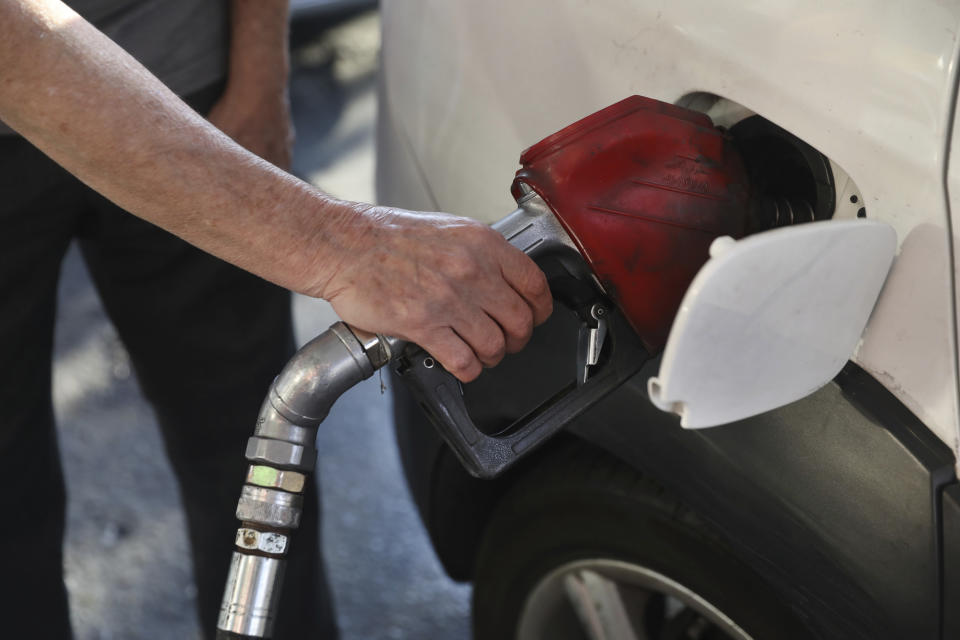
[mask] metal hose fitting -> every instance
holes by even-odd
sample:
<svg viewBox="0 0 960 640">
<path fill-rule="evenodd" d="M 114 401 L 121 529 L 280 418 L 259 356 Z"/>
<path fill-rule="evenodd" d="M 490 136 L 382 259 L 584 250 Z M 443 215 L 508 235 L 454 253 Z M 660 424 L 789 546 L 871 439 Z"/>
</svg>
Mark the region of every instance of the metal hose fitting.
<svg viewBox="0 0 960 640">
<path fill-rule="evenodd" d="M 317 427 L 327 415 L 334 402 L 346 391 L 388 363 L 403 347 L 403 341 L 354 329 L 339 321 L 298 351 L 274 381 L 261 408 L 253 436 L 248 441 L 246 457 L 250 464 L 235 514 L 240 522 L 218 621 L 217 638 L 271 638 L 291 534 L 300 524 L 303 489 L 316 461 L 315 441 Z"/>
</svg>

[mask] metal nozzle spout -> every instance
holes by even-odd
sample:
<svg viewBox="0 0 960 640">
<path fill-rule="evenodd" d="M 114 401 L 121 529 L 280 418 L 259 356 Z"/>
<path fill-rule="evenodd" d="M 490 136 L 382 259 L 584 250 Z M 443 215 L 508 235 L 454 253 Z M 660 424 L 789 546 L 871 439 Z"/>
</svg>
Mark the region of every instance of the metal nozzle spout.
<svg viewBox="0 0 960 640">
<path fill-rule="evenodd" d="M 327 415 L 334 402 L 346 391 L 388 363 L 403 347 L 403 341 L 354 329 L 339 321 L 298 351 L 275 379 L 262 405 L 254 435 L 247 445 L 246 456 L 251 465 L 237 508 L 237 517 L 241 522 L 218 622 L 218 638 L 269 638 L 272 632 L 290 534 L 298 527 L 305 479 L 315 464 L 316 428 Z"/>
<path fill-rule="evenodd" d="M 233 552 L 225 595 L 218 622 L 218 629 L 243 636 L 256 637 L 269 637 L 272 632 L 279 589 L 279 584 L 284 568 L 284 561 L 279 559 Z"/>
</svg>

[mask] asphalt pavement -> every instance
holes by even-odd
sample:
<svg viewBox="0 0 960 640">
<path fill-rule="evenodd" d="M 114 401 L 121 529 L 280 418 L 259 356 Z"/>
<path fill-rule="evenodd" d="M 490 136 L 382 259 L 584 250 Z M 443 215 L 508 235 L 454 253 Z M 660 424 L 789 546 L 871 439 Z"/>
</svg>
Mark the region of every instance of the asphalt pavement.
<svg viewBox="0 0 960 640">
<path fill-rule="evenodd" d="M 185 550 L 187 543 L 181 506 L 152 413 L 140 394 L 124 348 L 103 313 L 78 254 L 72 249 L 64 264 L 60 293 L 54 369 L 54 400 L 69 497 L 65 573 L 71 600 L 71 616 L 77 640 L 153 638 L 181 640 L 200 637 L 194 609 L 195 590 Z M 469 638 L 469 587 L 452 583 L 441 570 L 410 499 L 401 473 L 390 415 L 390 400 L 376 376 L 343 396 L 320 428 L 318 474 L 323 499 L 323 543 L 343 640 L 439 638 L 457 640 Z M 295 52 L 291 96 L 298 137 L 293 171 L 337 196 L 372 202 L 376 71 L 379 37 L 377 14 L 368 14 L 323 32 Z M 297 296 L 293 303 L 298 339 L 304 343 L 337 319 L 324 302 Z"/>
</svg>

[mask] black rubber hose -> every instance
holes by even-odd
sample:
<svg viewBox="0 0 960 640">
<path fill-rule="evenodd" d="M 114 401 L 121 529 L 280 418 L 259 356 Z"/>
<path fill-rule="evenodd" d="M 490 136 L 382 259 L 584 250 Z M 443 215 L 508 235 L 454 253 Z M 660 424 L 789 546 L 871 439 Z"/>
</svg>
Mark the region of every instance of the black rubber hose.
<svg viewBox="0 0 960 640">
<path fill-rule="evenodd" d="M 233 632 L 218 629 L 214 640 L 264 640 L 260 637 L 238 634 Z"/>
</svg>

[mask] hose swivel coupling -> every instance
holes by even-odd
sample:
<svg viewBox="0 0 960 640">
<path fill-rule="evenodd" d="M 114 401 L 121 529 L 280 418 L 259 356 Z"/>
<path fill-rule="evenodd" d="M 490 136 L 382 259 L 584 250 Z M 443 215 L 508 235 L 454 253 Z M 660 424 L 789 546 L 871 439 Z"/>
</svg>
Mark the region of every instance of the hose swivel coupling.
<svg viewBox="0 0 960 640">
<path fill-rule="evenodd" d="M 299 350 L 275 379 L 262 405 L 253 435 L 248 442 L 245 455 L 250 464 L 236 511 L 236 517 L 240 521 L 217 626 L 217 638 L 271 638 L 291 535 L 300 523 L 304 488 L 316 461 L 316 430 L 340 395 L 388 363 L 403 347 L 403 341 L 358 330 L 339 321 Z"/>
</svg>

